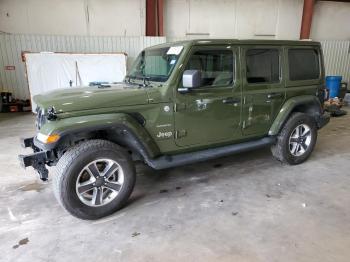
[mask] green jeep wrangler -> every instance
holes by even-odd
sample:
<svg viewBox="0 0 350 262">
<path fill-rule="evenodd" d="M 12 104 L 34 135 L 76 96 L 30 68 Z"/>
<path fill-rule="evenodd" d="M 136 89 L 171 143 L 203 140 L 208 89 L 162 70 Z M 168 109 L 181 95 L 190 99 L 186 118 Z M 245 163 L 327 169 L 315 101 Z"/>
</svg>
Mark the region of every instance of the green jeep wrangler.
<svg viewBox="0 0 350 262">
<path fill-rule="evenodd" d="M 34 154 L 19 156 L 22 166 L 31 166 L 37 170 L 42 180 L 48 180 L 47 166 L 54 166 L 54 192 L 61 205 L 74 216 L 83 219 L 97 219 L 108 215 L 123 207 L 133 190 L 135 182 L 135 161 L 141 161 L 155 169 L 164 169 L 207 160 L 270 145 L 273 156 L 282 162 L 294 165 L 304 162 L 314 149 L 317 137 L 317 130 L 329 122 L 329 117 L 323 110 L 325 81 L 322 51 L 319 43 L 310 41 L 244 40 L 193 40 L 159 45 L 145 49 L 139 55 L 122 83 L 57 90 L 34 98 L 37 105 L 37 136 L 30 138 L 22 139 L 22 146 L 33 148 Z"/>
</svg>

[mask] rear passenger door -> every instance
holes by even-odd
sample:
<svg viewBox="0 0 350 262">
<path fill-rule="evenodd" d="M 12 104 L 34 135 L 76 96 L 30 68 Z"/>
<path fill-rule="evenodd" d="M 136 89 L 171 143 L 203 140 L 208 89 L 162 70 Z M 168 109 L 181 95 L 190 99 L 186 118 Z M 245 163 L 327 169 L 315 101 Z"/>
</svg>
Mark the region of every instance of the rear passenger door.
<svg viewBox="0 0 350 262">
<path fill-rule="evenodd" d="M 242 94 L 243 98 L 242 109 L 242 130 L 244 136 L 261 136 L 267 134 L 271 124 L 282 105 L 285 98 L 285 91 L 284 84 L 282 80 L 282 72 L 283 48 L 278 46 L 262 46 L 248 45 L 241 48 L 242 66 L 242 76 L 243 90 Z"/>
</svg>

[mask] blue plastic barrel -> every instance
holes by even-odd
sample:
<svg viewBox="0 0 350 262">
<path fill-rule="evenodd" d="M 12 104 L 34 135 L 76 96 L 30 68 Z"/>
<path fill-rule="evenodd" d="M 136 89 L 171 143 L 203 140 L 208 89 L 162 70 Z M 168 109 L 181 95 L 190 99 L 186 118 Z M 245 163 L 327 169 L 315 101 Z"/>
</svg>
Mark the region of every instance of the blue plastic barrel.
<svg viewBox="0 0 350 262">
<path fill-rule="evenodd" d="M 326 87 L 329 91 L 329 98 L 331 98 L 338 97 L 339 95 L 340 88 L 341 84 L 342 76 L 327 76 L 326 79 Z"/>
</svg>

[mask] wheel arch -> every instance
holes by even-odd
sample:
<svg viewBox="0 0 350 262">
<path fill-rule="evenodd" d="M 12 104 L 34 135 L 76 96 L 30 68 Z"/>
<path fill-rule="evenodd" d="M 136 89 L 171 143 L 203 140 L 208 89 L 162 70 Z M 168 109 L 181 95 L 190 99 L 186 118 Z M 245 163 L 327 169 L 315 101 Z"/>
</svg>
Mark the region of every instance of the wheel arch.
<svg viewBox="0 0 350 262">
<path fill-rule="evenodd" d="M 317 123 L 318 120 L 323 113 L 321 104 L 317 97 L 311 96 L 306 95 L 306 96 L 293 97 L 285 102 L 272 124 L 268 134 L 271 135 L 277 135 L 280 131 L 287 120 L 292 113 L 297 112 L 304 113 L 314 118 Z"/>
<path fill-rule="evenodd" d="M 53 121 L 43 127 L 45 129 L 40 131 L 46 134 L 56 134 L 60 135 L 60 139 L 56 143 L 50 144 L 43 144 L 36 140 L 34 142 L 38 147 L 47 150 L 51 150 L 55 149 L 58 153 L 58 158 L 70 147 L 82 141 L 94 139 L 104 139 L 115 143 L 140 156 L 144 159 L 153 158 L 160 154 L 159 148 L 140 121 L 131 114 L 121 113 L 116 114 L 100 115 L 94 115 L 79 117 L 75 117 Z"/>
</svg>

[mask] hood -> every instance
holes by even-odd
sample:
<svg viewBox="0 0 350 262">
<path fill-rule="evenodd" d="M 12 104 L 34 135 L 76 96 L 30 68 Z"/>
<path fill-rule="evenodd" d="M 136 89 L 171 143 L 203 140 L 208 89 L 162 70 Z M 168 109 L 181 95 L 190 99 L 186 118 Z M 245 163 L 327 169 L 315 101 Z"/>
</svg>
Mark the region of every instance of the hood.
<svg viewBox="0 0 350 262">
<path fill-rule="evenodd" d="M 148 97 L 144 88 L 141 88 L 137 85 L 131 85 L 124 83 L 114 84 L 109 87 L 105 87 L 101 88 L 97 86 L 92 86 L 72 88 L 66 88 L 53 91 L 39 95 L 33 97 L 34 101 L 39 107 L 47 109 L 52 106 L 54 107 L 57 114 L 76 111 L 80 111 L 90 109 L 95 109 L 108 108 L 122 106 L 127 106 L 144 104 L 148 104 Z"/>
</svg>

